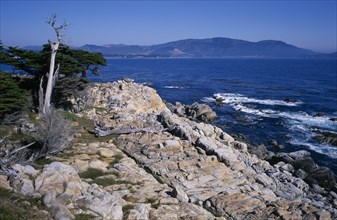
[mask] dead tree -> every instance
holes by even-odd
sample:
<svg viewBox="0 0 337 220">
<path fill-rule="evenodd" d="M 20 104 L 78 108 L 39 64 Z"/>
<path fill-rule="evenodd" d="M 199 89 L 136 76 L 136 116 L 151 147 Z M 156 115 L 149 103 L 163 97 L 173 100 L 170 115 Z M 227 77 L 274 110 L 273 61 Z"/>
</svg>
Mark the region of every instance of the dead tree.
<svg viewBox="0 0 337 220">
<path fill-rule="evenodd" d="M 40 114 L 49 114 L 51 110 L 50 106 L 52 91 L 56 81 L 58 74 L 60 66 L 60 64 L 58 64 L 56 70 L 55 69 L 55 63 L 56 55 L 60 45 L 62 37 L 61 32 L 62 30 L 66 29 L 67 25 L 65 22 L 57 27 L 56 20 L 56 15 L 53 15 L 47 22 L 54 30 L 56 34 L 57 39 L 55 43 L 49 40 L 48 41 L 50 45 L 51 49 L 51 55 L 50 62 L 49 71 L 46 75 L 48 79 L 45 92 L 43 92 L 42 83 L 43 85 L 43 78 L 45 77 L 42 77 L 40 83 L 39 100 Z"/>
<path fill-rule="evenodd" d="M 162 132 L 168 130 L 166 129 L 159 129 L 154 126 L 152 126 L 144 128 L 130 128 L 118 129 L 114 129 L 106 128 L 102 127 L 95 122 L 97 121 L 94 121 L 94 127 L 95 131 L 91 131 L 87 130 L 88 132 L 93 133 L 98 137 L 102 137 L 110 135 L 130 134 L 133 133 L 144 133 L 142 132 L 149 133 L 153 133 L 158 134 Z"/>
</svg>

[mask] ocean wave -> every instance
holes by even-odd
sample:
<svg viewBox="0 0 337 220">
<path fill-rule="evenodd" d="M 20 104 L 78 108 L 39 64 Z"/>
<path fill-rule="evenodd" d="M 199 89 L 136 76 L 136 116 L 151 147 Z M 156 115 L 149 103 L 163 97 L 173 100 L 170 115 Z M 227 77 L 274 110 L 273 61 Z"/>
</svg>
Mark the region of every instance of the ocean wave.
<svg viewBox="0 0 337 220">
<path fill-rule="evenodd" d="M 313 151 L 321 154 L 326 155 L 332 158 L 337 158 L 337 148 L 328 144 L 315 142 L 312 139 L 313 136 L 315 136 L 311 131 L 311 130 L 306 127 L 302 126 L 293 126 L 289 129 L 292 131 L 288 135 L 290 138 L 289 143 L 293 145 L 302 146 L 304 146 Z"/>
<path fill-rule="evenodd" d="M 265 105 L 270 105 L 289 106 L 297 106 L 301 104 L 303 104 L 303 102 L 299 101 L 294 101 L 289 102 L 282 100 L 262 99 L 257 99 L 244 96 L 240 94 L 234 93 L 216 93 L 218 94 L 214 94 L 214 96 L 213 100 L 216 101 L 221 102 L 225 104 L 229 104 L 246 103 L 255 103 Z"/>
<path fill-rule="evenodd" d="M 269 109 L 265 109 L 261 110 L 247 107 L 242 104 L 236 104 L 231 106 L 236 110 L 237 111 L 238 111 L 259 116 L 271 118 L 277 118 L 277 111 L 276 111 Z"/>
<path fill-rule="evenodd" d="M 173 89 L 179 89 L 179 86 L 164 86 L 164 88 Z"/>
<path fill-rule="evenodd" d="M 240 94 L 228 93 L 218 93 L 211 97 L 206 97 L 201 100 L 208 103 L 213 102 L 220 102 L 228 105 L 238 112 L 241 112 L 256 117 L 255 120 L 257 121 L 263 118 L 273 118 L 280 119 L 284 122 L 282 124 L 289 129 L 288 136 L 290 139 L 288 143 L 308 148 L 309 149 L 318 153 L 326 155 L 332 158 L 337 158 L 337 148 L 328 144 L 318 142 L 313 139 L 317 134 L 312 130 L 318 129 L 322 131 L 337 132 L 337 122 L 329 119 L 334 116 L 334 114 L 330 115 L 320 116 L 311 115 L 305 112 L 297 111 L 298 112 L 274 110 L 253 105 L 254 103 L 259 104 L 273 106 L 271 105 L 296 106 L 303 103 L 301 102 L 289 103 L 284 101 L 278 100 L 248 98 Z"/>
<path fill-rule="evenodd" d="M 170 86 L 164 86 L 164 88 L 171 89 L 186 89 L 191 87 L 187 86 L 172 86 L 168 85 Z"/>
<path fill-rule="evenodd" d="M 313 127 L 323 129 L 328 129 L 333 131 L 337 131 L 337 122 L 333 121 L 330 120 L 330 117 L 325 116 L 321 117 L 313 116 L 308 114 L 304 112 L 280 112 L 278 115 L 281 117 L 288 119 L 288 123 L 295 125 L 300 124 L 305 125 L 308 127 Z"/>
<path fill-rule="evenodd" d="M 242 104 L 234 104 L 236 105 L 232 105 L 233 109 L 245 113 L 267 118 L 282 118 L 286 120 L 290 125 L 304 125 L 308 127 L 312 127 L 322 129 L 326 129 L 334 131 L 337 131 L 337 122 L 335 121 L 330 120 L 330 117 L 326 116 L 321 117 L 310 115 L 304 112 L 285 112 L 268 109 L 257 109 L 248 107 Z"/>
</svg>

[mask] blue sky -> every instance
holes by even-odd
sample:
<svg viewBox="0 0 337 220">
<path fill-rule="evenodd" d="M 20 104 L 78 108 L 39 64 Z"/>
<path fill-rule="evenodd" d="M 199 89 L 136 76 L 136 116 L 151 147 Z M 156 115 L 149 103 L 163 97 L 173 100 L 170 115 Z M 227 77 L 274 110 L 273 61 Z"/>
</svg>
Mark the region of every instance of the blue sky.
<svg viewBox="0 0 337 220">
<path fill-rule="evenodd" d="M 60 1 L 0 0 L 0 38 L 5 45 L 17 46 L 38 45 L 46 43 L 48 39 L 54 39 L 53 31 L 45 22 L 53 13 L 57 14 L 60 21 L 66 20 L 70 25 L 65 34 L 65 42 L 73 46 L 80 46 L 86 44 L 95 44 L 99 45 L 112 44 L 131 44 L 146 45 L 157 44 L 180 39 L 193 38 L 226 37 L 251 41 L 257 41 L 269 39 L 281 40 L 300 47 L 322 52 L 332 52 L 337 51 L 336 41 L 337 29 L 336 19 L 337 1 L 320 0 L 314 1 L 308 0 L 292 1 L 288 0 L 280 1 L 273 0 L 265 1 L 252 0 L 248 1 L 143 1 L 79 1 Z"/>
</svg>

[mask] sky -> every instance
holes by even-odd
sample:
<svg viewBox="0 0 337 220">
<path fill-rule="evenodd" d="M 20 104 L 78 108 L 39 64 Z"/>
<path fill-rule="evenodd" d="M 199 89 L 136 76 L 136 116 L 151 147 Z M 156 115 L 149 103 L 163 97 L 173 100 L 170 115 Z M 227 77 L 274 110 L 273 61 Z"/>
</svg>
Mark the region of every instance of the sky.
<svg viewBox="0 0 337 220">
<path fill-rule="evenodd" d="M 63 0 L 55 1 L 47 0 L 41 1 L 23 0 L 19 1 L 11 0 L 0 0 L 0 39 L 5 46 L 15 46 L 42 45 L 49 40 L 56 40 L 52 29 L 46 22 L 52 14 L 56 14 L 61 24 L 64 20 L 70 25 L 64 33 L 64 42 L 72 46 L 80 46 L 87 44 L 105 45 L 110 44 L 125 44 L 148 45 L 158 44 L 176 40 L 193 38 L 198 39 L 217 37 L 225 37 L 256 42 L 262 40 L 280 40 L 293 45 L 319 52 L 337 52 L 337 20 L 336 16 L 337 6 L 337 0 L 285 0 L 281 1 L 273 0 L 260 1 L 256 0 L 218 1 L 201 0 L 197 1 L 188 0 L 182 1 L 127 1 L 98 1 L 91 0 L 83 1 L 69 1 Z"/>
</svg>

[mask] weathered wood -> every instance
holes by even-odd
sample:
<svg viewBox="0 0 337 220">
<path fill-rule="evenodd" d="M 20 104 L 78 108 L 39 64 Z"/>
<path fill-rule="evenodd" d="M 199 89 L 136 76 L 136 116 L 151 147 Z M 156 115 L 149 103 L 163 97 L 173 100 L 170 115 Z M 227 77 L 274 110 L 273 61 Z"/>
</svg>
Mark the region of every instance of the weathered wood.
<svg viewBox="0 0 337 220">
<path fill-rule="evenodd" d="M 10 158 L 12 156 L 20 151 L 29 147 L 36 143 L 35 141 L 29 144 L 16 149 L 11 152 L 10 153 L 8 157 Z"/>
<path fill-rule="evenodd" d="M 57 37 L 57 41 L 54 43 L 49 40 L 48 41 L 50 45 L 51 49 L 51 53 L 49 71 L 47 74 L 47 79 L 48 77 L 46 89 L 45 91 L 43 104 L 40 103 L 40 107 L 41 114 L 46 114 L 51 112 L 50 104 L 53 87 L 55 84 L 58 74 L 60 66 L 58 65 L 56 71 L 55 69 L 55 65 L 56 55 L 58 50 L 61 43 L 61 31 L 67 27 L 67 26 L 66 22 L 59 26 L 56 26 L 56 15 L 53 15 L 47 23 L 53 28 L 55 32 Z"/>
<path fill-rule="evenodd" d="M 123 134 L 127 134 L 143 132 L 150 133 L 155 133 L 157 134 L 167 129 L 155 130 L 154 131 L 154 127 L 139 128 L 131 129 L 133 128 L 119 129 L 114 129 L 100 128 L 99 126 L 95 126 L 96 135 L 97 137 L 101 137 L 117 134 L 115 135 Z"/>
<path fill-rule="evenodd" d="M 33 142 L 29 144 L 18 148 L 12 142 L 11 145 L 15 147 L 13 150 L 2 150 L 2 153 L 4 153 L 7 155 L 3 155 L 0 159 L 0 174 L 4 174 L 9 176 L 17 173 L 9 166 L 12 165 L 14 163 L 22 162 L 23 161 L 18 161 L 18 158 L 20 158 L 20 155 L 21 151 L 31 146 L 37 142 Z"/>
</svg>

